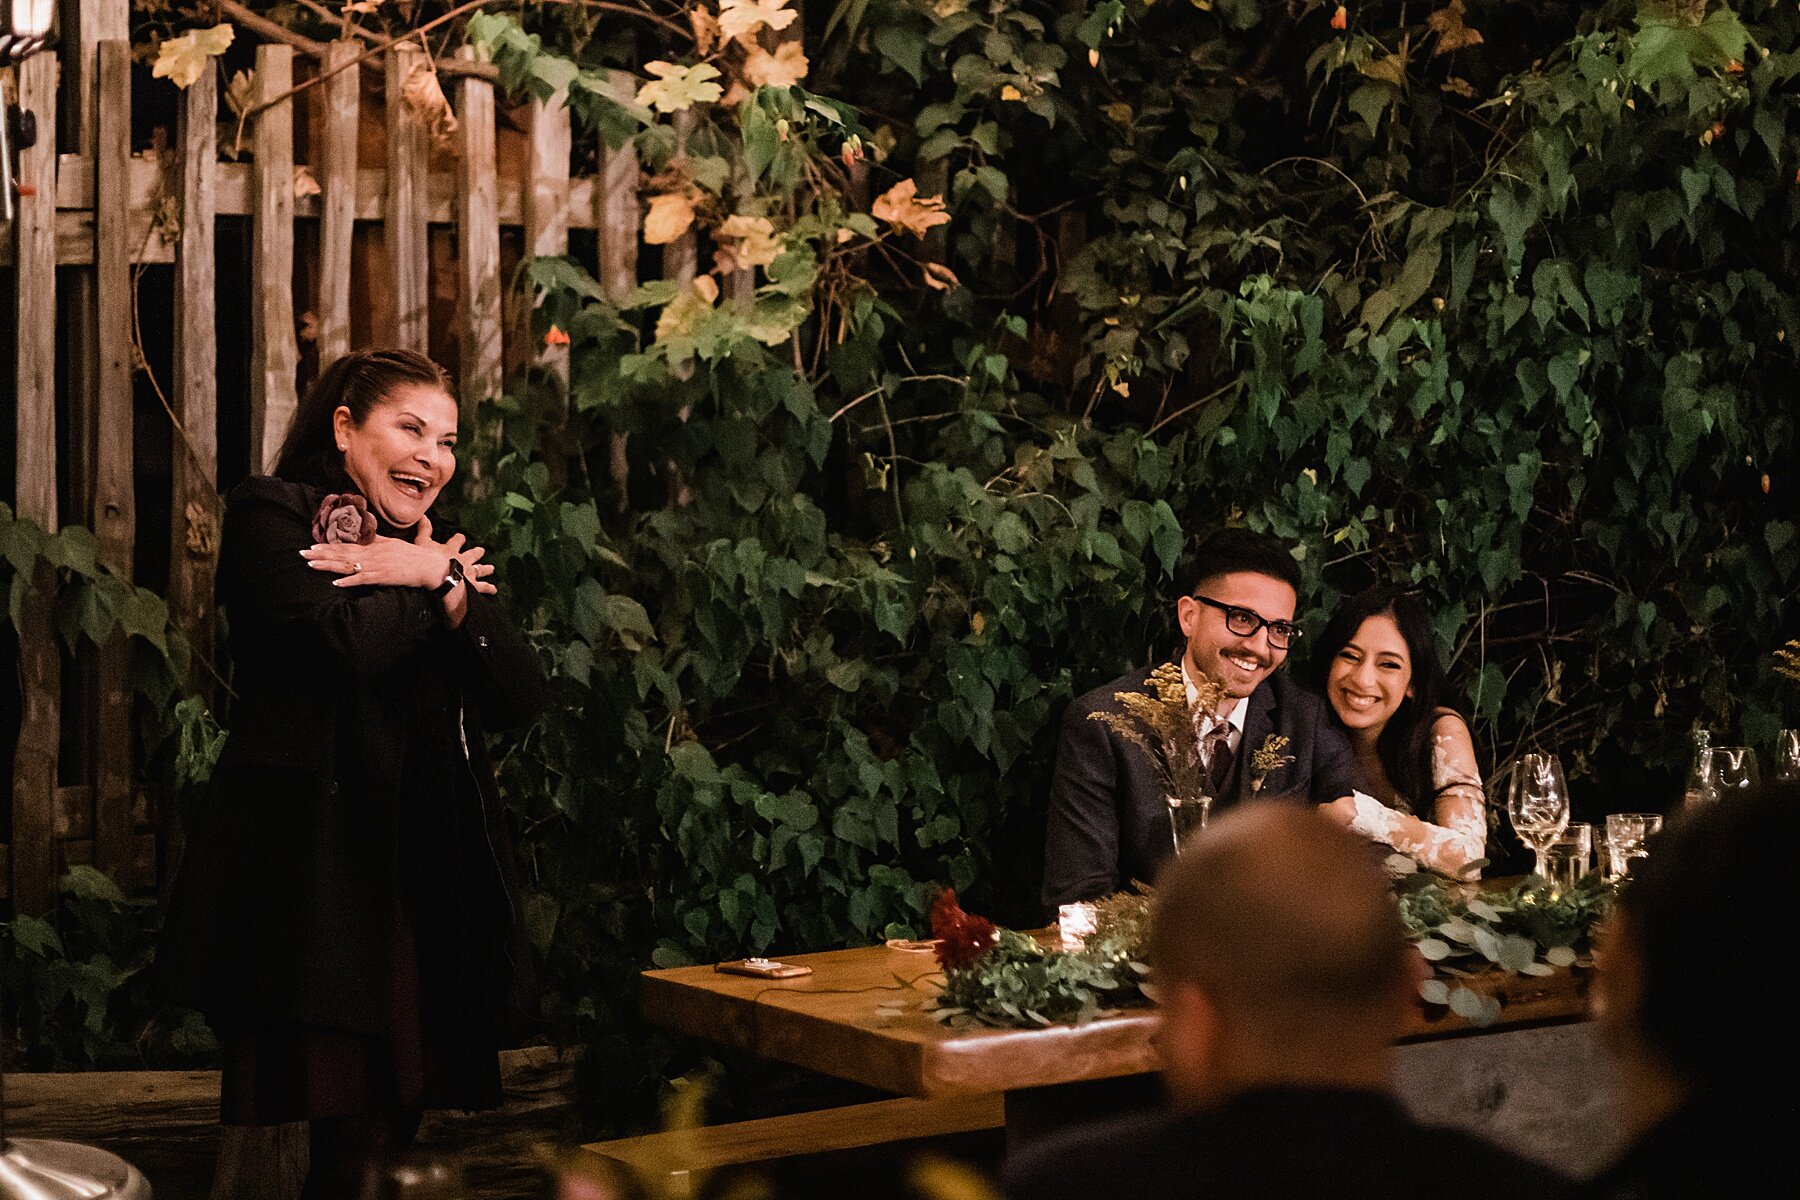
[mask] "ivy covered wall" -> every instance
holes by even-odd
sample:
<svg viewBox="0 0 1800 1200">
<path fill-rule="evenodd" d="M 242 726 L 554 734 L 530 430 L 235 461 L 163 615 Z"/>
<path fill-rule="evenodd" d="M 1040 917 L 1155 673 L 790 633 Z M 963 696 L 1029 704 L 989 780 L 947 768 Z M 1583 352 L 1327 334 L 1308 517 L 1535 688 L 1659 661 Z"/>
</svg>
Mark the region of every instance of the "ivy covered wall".
<svg viewBox="0 0 1800 1200">
<path fill-rule="evenodd" d="M 685 23 L 557 4 L 494 5 L 467 24 L 513 89 L 568 92 L 579 124 L 641 155 L 651 244 L 695 237 L 701 274 L 610 295 L 572 259 L 530 264 L 536 337 L 570 342 L 572 387 L 518 378 L 474 451 L 483 488 L 456 501 L 553 674 L 550 714 L 502 754 L 502 786 L 514 808 L 550 1028 L 593 1049 L 585 1073 L 598 1122 L 645 1124 L 657 1084 L 701 1052 L 646 1033 L 633 984 L 643 966 L 861 943 L 917 928 L 941 885 L 1003 921 L 1028 921 L 1057 716 L 1070 696 L 1171 648 L 1170 579 L 1192 537 L 1230 520 L 1298 541 L 1315 631 L 1338 596 L 1380 577 L 1414 584 L 1430 598 L 1490 771 L 1526 745 L 1556 748 L 1590 811 L 1666 804 L 1694 724 L 1764 746 L 1800 709 L 1768 655 L 1797 631 L 1796 345 L 1800 329 L 1800 10 L 1789 0 L 1726 3 L 1388 2 L 858 0 L 806 7 L 688 3 Z M 609 67 L 649 82 L 622 100 Z"/>
<path fill-rule="evenodd" d="M 1527 744 L 1560 750 L 1592 810 L 1665 804 L 1695 723 L 1759 744 L 1800 716 L 1768 653 L 1796 631 L 1795 421 L 1800 280 L 1800 11 L 1792 4 L 1112 3 L 1072 8 L 1004 0 L 850 0 L 808 12 L 797 88 L 743 87 L 750 48 L 696 25 L 693 45 L 633 35 L 560 58 L 511 21 L 477 22 L 509 81 L 532 90 L 568 83 L 590 126 L 638 142 L 656 208 L 724 255 L 712 280 L 649 285 L 614 302 L 572 262 L 536 263 L 540 332 L 573 339 L 573 390 L 567 418 L 541 383 L 522 381 L 509 398 L 497 490 L 469 510 L 556 673 L 553 713 L 505 758 L 504 781 L 526 824 L 534 937 L 550 966 L 553 1022 L 596 1047 L 592 1073 L 612 1114 L 632 1114 L 673 1049 L 641 1038 L 631 979 L 643 965 L 858 943 L 913 929 L 943 884 L 1004 919 L 1030 919 L 1038 835 L 1060 706 L 1073 694 L 1170 648 L 1169 579 L 1192 535 L 1237 520 L 1300 542 L 1316 628 L 1337 596 L 1379 577 L 1412 583 L 1429 595 L 1491 769 Z M 653 53 L 675 65 L 632 106 L 605 100 L 603 65 Z M 759 269 L 734 294 L 729 268 Z"/>
</svg>

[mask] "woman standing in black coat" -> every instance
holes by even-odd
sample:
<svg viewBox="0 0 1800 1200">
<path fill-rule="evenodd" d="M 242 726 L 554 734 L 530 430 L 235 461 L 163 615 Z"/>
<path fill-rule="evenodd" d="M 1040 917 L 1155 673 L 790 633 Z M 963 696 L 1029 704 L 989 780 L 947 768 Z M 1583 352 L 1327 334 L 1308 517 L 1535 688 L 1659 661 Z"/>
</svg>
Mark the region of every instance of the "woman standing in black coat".
<svg viewBox="0 0 1800 1200">
<path fill-rule="evenodd" d="M 341 358 L 323 373 L 297 411 L 272 477 L 252 477 L 231 494 L 224 523 L 217 589 L 227 617 L 236 699 L 205 812 L 198 815 L 171 902 L 157 968 L 169 999 L 203 1010 L 223 1043 L 222 1123 L 311 1122 L 311 1165 L 304 1197 L 352 1195 L 369 1154 L 411 1140 L 425 1107 L 488 1108 L 500 1103 L 497 1021 L 508 982 L 514 918 L 506 837 L 482 731 L 526 722 L 542 702 L 536 659 L 496 600 L 482 552 L 457 534 L 437 541 L 427 512 L 453 473 L 458 411 L 442 369 L 408 350 L 368 350 Z"/>
</svg>

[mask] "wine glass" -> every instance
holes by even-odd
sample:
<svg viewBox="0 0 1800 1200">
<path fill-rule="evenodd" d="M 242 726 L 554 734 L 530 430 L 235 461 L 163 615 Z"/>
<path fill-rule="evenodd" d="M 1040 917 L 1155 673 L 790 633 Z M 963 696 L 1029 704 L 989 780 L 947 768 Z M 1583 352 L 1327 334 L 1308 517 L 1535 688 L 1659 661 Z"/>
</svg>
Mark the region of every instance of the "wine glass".
<svg viewBox="0 0 1800 1200">
<path fill-rule="evenodd" d="M 1776 760 L 1776 779 L 1783 782 L 1800 781 L 1800 729 L 1785 729 L 1780 731 L 1777 739 Z"/>
<path fill-rule="evenodd" d="M 1758 763 L 1752 750 L 1745 746 L 1714 746 L 1711 751 L 1704 779 L 1704 789 L 1708 799 L 1716 800 L 1729 797 L 1755 786 L 1759 781 Z"/>
<path fill-rule="evenodd" d="M 1546 849 L 1563 833 L 1569 822 L 1569 804 L 1563 770 L 1557 757 L 1552 754 L 1528 753 L 1515 764 L 1508 796 L 1508 814 L 1515 833 L 1535 852 L 1535 874 L 1542 878 L 1547 874 Z"/>
</svg>

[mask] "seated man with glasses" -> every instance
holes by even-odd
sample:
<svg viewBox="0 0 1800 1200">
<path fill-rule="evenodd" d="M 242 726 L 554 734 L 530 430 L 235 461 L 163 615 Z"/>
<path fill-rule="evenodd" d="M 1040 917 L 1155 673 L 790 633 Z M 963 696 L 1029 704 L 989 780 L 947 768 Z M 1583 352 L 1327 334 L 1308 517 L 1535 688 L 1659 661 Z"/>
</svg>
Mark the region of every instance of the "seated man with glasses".
<svg viewBox="0 0 1800 1200">
<path fill-rule="evenodd" d="M 1301 577 L 1293 556 L 1275 539 L 1243 529 L 1226 529 L 1213 534 L 1199 547 L 1190 573 L 1195 582 L 1177 602 L 1178 621 L 1186 640 L 1181 665 L 1185 680 L 1208 675 L 1222 686 L 1226 696 L 1218 711 L 1201 724 L 1202 754 L 1213 777 L 1216 811 L 1255 794 L 1308 797 L 1316 803 L 1331 803 L 1364 786 L 1350 746 L 1323 701 L 1278 671 L 1302 632 L 1294 625 Z M 1143 751 L 1090 713 L 1120 709 L 1115 693 L 1150 690 L 1145 669 L 1120 678 L 1075 699 L 1065 715 L 1059 741 L 1046 840 L 1043 900 L 1051 906 L 1100 897 L 1127 887 L 1133 880 L 1149 881 L 1173 847 L 1168 802 L 1153 763 Z M 1257 765 L 1257 750 L 1268 748 L 1264 764 Z"/>
</svg>

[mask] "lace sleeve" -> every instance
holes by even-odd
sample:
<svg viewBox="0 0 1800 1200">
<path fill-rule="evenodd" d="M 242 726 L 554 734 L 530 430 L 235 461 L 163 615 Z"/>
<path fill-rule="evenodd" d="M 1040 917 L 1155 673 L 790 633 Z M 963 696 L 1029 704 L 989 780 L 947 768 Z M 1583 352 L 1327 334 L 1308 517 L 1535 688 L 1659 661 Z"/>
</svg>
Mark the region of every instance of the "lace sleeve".
<svg viewBox="0 0 1800 1200">
<path fill-rule="evenodd" d="M 1485 856 L 1486 815 L 1484 794 L 1468 729 L 1459 717 L 1449 714 L 1436 721 L 1433 734 L 1432 775 L 1436 795 L 1433 811 L 1435 823 L 1395 810 L 1360 792 L 1355 794 L 1356 814 L 1349 827 L 1410 857 L 1425 867 L 1451 876 L 1463 876 L 1469 865 Z"/>
</svg>

